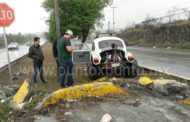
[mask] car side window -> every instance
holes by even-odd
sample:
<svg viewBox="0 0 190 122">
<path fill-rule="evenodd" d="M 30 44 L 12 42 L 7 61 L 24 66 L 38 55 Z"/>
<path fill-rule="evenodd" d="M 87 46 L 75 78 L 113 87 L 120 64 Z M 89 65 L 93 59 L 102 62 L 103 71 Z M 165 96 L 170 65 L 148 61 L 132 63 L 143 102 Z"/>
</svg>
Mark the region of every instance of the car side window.
<svg viewBox="0 0 190 122">
<path fill-rule="evenodd" d="M 96 50 L 95 49 L 95 44 L 93 42 L 92 47 L 92 51 Z"/>
</svg>

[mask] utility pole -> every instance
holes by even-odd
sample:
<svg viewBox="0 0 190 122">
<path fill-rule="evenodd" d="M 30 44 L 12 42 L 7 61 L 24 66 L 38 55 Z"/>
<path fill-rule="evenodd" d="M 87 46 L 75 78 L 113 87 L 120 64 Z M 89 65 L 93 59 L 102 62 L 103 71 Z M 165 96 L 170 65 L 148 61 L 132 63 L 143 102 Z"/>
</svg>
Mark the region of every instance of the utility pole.
<svg viewBox="0 0 190 122">
<path fill-rule="evenodd" d="M 61 34 L 60 30 L 60 26 L 59 13 L 59 5 L 58 0 L 54 0 L 54 10 L 56 25 L 56 34 L 57 38 L 59 38 Z"/>
<path fill-rule="evenodd" d="M 114 6 L 110 8 L 114 9 L 113 10 L 113 32 L 115 29 L 115 8 L 118 8 Z"/>
<path fill-rule="evenodd" d="M 8 62 L 8 66 L 9 70 L 10 78 L 11 85 L 13 85 L 13 79 L 12 75 L 11 66 L 10 61 L 11 63 L 8 49 L 7 43 L 7 39 L 5 27 L 3 27 L 4 37 L 5 44 L 7 55 Z"/>
<path fill-rule="evenodd" d="M 108 21 L 108 33 L 110 33 L 110 21 Z"/>
</svg>

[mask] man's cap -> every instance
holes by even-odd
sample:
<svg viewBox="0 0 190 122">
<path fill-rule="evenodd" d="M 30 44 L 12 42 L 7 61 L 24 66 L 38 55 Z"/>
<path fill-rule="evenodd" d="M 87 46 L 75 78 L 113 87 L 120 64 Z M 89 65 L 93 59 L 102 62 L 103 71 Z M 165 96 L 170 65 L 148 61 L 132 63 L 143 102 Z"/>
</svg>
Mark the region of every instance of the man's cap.
<svg viewBox="0 0 190 122">
<path fill-rule="evenodd" d="M 73 32 L 71 30 L 67 30 L 65 34 L 68 34 L 72 36 L 73 38 Z"/>
</svg>

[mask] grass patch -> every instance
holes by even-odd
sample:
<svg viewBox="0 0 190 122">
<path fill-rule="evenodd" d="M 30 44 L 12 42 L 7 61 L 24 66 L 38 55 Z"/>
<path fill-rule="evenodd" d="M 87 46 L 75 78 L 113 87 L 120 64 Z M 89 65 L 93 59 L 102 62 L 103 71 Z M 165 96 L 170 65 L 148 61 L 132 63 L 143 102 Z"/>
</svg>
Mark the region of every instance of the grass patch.
<svg viewBox="0 0 190 122">
<path fill-rule="evenodd" d="M 32 100 L 30 101 L 29 101 L 25 104 L 24 109 L 30 110 L 36 107 L 38 103 L 42 101 L 47 94 L 47 92 L 45 91 L 39 90 L 41 91 L 36 91 L 32 94 L 30 98 Z"/>
<path fill-rule="evenodd" d="M 6 103 L 0 104 L 0 121 L 4 121 L 7 120 L 10 115 L 10 112 L 14 109 L 11 108 L 9 103 L 7 101 Z"/>
</svg>

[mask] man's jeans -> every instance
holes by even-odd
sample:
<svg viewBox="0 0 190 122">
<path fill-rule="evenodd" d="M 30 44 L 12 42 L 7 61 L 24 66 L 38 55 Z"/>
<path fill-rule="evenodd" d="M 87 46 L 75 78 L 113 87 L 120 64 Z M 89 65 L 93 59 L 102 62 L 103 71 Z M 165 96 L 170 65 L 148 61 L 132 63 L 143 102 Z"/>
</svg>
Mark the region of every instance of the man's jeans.
<svg viewBox="0 0 190 122">
<path fill-rule="evenodd" d="M 37 78 L 36 77 L 38 73 L 38 70 L 40 74 L 40 78 L 43 83 L 46 83 L 45 79 L 44 81 L 43 70 L 43 62 L 34 62 L 34 73 L 33 77 L 34 83 L 37 83 Z"/>
<path fill-rule="evenodd" d="M 69 61 L 66 61 L 62 62 L 64 61 L 59 61 L 59 66 L 60 64 L 59 70 L 59 74 L 60 78 L 59 78 L 61 86 L 62 87 L 64 88 L 65 86 L 66 88 L 65 83 L 65 79 L 66 77 L 67 81 L 66 85 L 68 86 L 72 86 L 74 82 L 73 79 L 73 64 L 71 60 L 67 60 Z"/>
</svg>

